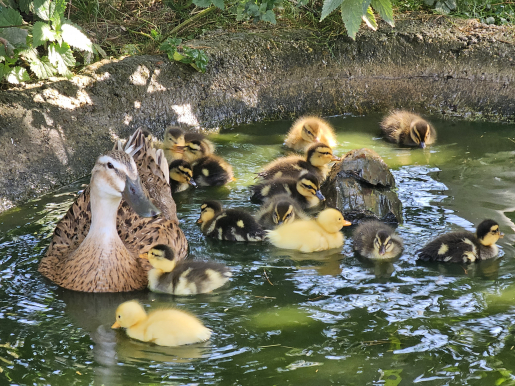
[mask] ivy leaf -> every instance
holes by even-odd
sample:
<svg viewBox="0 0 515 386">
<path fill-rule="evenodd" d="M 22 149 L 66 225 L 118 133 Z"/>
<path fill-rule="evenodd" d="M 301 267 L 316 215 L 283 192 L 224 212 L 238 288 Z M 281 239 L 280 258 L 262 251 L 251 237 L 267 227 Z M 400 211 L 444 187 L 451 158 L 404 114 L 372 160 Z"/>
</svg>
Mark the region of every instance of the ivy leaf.
<svg viewBox="0 0 515 386">
<path fill-rule="evenodd" d="M 369 6 L 366 11 L 366 13 L 364 13 L 362 17 L 365 22 L 369 28 L 373 29 L 374 31 L 377 30 L 377 23 L 372 8 Z"/>
<path fill-rule="evenodd" d="M 272 24 L 276 24 L 276 20 L 274 11 L 270 10 L 268 10 L 261 16 L 261 20 Z"/>
<path fill-rule="evenodd" d="M 62 39 L 71 46 L 83 51 L 93 52 L 93 48 L 92 43 L 88 37 L 81 31 L 73 25 L 68 23 L 62 25 Z"/>
<path fill-rule="evenodd" d="M 23 82 L 30 81 L 30 77 L 25 68 L 24 68 L 17 66 L 9 71 L 5 76 L 6 80 L 10 83 L 14 84 L 18 84 Z"/>
<path fill-rule="evenodd" d="M 328 15 L 341 5 L 342 5 L 343 0 L 325 0 L 323 5 L 321 18 L 320 21 L 324 20 Z"/>
<path fill-rule="evenodd" d="M 49 54 L 48 56 L 50 63 L 57 67 L 58 73 L 69 78 L 73 75 L 67 68 L 75 65 L 75 60 L 72 53 L 71 49 L 67 43 L 63 43 L 60 45 L 54 43 L 49 46 L 48 50 Z"/>
<path fill-rule="evenodd" d="M 207 7 L 211 6 L 212 2 L 212 0 L 193 0 L 193 4 L 194 4 L 199 7 L 203 8 L 207 8 Z M 223 0 L 222 1 L 223 3 Z"/>
<path fill-rule="evenodd" d="M 50 25 L 43 22 L 39 21 L 34 23 L 33 30 L 33 47 L 37 47 L 42 45 L 48 41 L 56 41 L 56 36 L 55 31 L 52 30 Z"/>
<path fill-rule="evenodd" d="M 18 11 L 11 8 L 0 8 L 0 27 L 13 26 L 18 25 L 22 25 L 23 21 L 22 17 Z"/>
<path fill-rule="evenodd" d="M 13 27 L 9 28 L 0 28 L 0 37 L 4 38 L 8 43 L 8 48 L 22 47 L 26 47 L 26 40 L 29 33 L 25 30 L 20 28 Z"/>
<path fill-rule="evenodd" d="M 212 0 L 212 4 L 218 8 L 222 10 L 224 10 L 225 6 L 224 4 L 224 0 Z"/>
<path fill-rule="evenodd" d="M 382 19 L 387 22 L 390 26 L 394 27 L 395 23 L 393 17 L 393 11 L 392 6 L 390 0 L 372 0 L 371 5 L 375 11 L 377 11 Z"/>
<path fill-rule="evenodd" d="M 342 19 L 347 30 L 349 36 L 354 40 L 361 24 L 363 14 L 362 1 L 360 0 L 343 0 L 341 5 L 341 9 Z"/>
</svg>

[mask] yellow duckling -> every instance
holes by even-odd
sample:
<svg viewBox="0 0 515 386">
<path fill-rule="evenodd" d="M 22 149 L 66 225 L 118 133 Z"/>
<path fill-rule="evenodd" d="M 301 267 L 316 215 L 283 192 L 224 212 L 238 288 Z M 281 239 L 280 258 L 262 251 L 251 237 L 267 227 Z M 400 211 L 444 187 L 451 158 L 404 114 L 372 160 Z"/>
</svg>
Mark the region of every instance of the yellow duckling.
<svg viewBox="0 0 515 386">
<path fill-rule="evenodd" d="M 436 132 L 433 126 L 428 122 L 417 115 L 403 110 L 395 110 L 383 119 L 380 125 L 386 140 L 408 146 L 415 146 L 423 148 L 434 143 L 436 139 Z"/>
<path fill-rule="evenodd" d="M 297 219 L 309 219 L 309 217 L 302 209 L 299 203 L 292 197 L 286 194 L 273 196 L 264 203 L 262 207 L 255 215 L 257 222 L 265 229 L 272 229 L 280 225 L 292 222 Z"/>
<path fill-rule="evenodd" d="M 207 139 L 203 134 L 199 133 L 185 133 L 185 143 L 183 159 L 193 164 L 201 158 L 212 154 L 215 152 L 215 148 L 212 142 Z"/>
<path fill-rule="evenodd" d="M 170 184 L 171 192 L 174 193 L 181 192 L 187 189 L 191 186 L 197 186 L 193 178 L 193 173 L 191 165 L 187 161 L 180 159 L 170 162 L 169 171 Z"/>
<path fill-rule="evenodd" d="M 258 176 L 264 179 L 288 178 L 297 178 L 308 172 L 312 173 L 318 177 L 319 181 L 324 181 L 328 172 L 328 164 L 333 161 L 340 161 L 339 157 L 333 155 L 332 149 L 328 146 L 322 143 L 315 143 L 308 148 L 305 157 L 294 155 L 280 158 L 272 162 L 265 166 Z"/>
<path fill-rule="evenodd" d="M 403 246 L 402 239 L 397 235 L 395 233 L 394 229 L 379 221 L 374 220 L 361 223 L 353 232 L 353 248 L 361 255 L 370 259 L 391 259 L 397 256 L 402 252 Z"/>
<path fill-rule="evenodd" d="M 148 278 L 149 282 L 148 287 L 151 291 L 179 295 L 191 295 L 210 292 L 224 285 L 230 278 L 232 274 L 229 268 L 222 264 L 213 262 L 203 261 L 183 260 L 179 261 L 176 257 L 174 251 L 168 245 L 160 244 L 155 246 L 147 253 L 140 255 L 140 258 L 148 259 L 153 268 L 149 271 Z"/>
<path fill-rule="evenodd" d="M 184 151 L 185 142 L 185 138 L 184 133 L 182 129 L 178 127 L 171 126 L 166 129 L 161 147 L 169 164 L 175 160 L 182 159 Z"/>
<path fill-rule="evenodd" d="M 207 341 L 210 338 L 212 331 L 204 326 L 194 315 L 177 309 L 164 309 L 156 310 L 147 315 L 141 304 L 134 300 L 122 303 L 116 310 L 116 321 L 112 326 L 113 329 L 118 328 L 125 328 L 128 336 L 139 341 L 150 342 L 163 346 L 178 346 Z"/>
<path fill-rule="evenodd" d="M 337 143 L 332 126 L 326 121 L 318 117 L 312 116 L 304 116 L 296 120 L 293 124 L 285 140 L 284 145 L 295 150 L 304 152 L 314 143 L 320 142 L 332 148 L 336 146 Z"/>
<path fill-rule="evenodd" d="M 477 227 L 476 234 L 465 231 L 448 233 L 440 236 L 427 244 L 421 249 L 417 251 L 419 261 L 435 261 L 457 263 L 470 263 L 490 259 L 498 256 L 498 248 L 496 244 L 499 238 L 505 237 L 500 231 L 497 221 L 488 219 L 483 221 Z"/>
<path fill-rule="evenodd" d="M 267 239 L 275 246 L 281 248 L 298 250 L 306 253 L 336 248 L 340 248 L 344 242 L 344 236 L 340 231 L 342 227 L 351 225 L 351 223 L 345 220 L 341 212 L 337 209 L 329 208 L 320 212 L 316 219 L 304 220 L 299 220 L 288 224 L 284 224 L 273 230 L 267 231 Z"/>
</svg>

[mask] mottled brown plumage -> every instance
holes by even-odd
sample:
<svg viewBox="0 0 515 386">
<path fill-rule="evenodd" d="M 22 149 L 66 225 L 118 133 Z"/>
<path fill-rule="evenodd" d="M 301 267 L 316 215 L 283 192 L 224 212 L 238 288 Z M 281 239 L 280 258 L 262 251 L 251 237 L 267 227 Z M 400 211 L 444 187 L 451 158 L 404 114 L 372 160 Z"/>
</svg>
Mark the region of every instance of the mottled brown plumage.
<svg viewBox="0 0 515 386">
<path fill-rule="evenodd" d="M 415 146 L 423 148 L 434 143 L 436 139 L 436 131 L 432 125 L 418 115 L 402 110 L 395 110 L 384 118 L 380 124 L 382 130 L 386 140 L 408 146 Z"/>
</svg>

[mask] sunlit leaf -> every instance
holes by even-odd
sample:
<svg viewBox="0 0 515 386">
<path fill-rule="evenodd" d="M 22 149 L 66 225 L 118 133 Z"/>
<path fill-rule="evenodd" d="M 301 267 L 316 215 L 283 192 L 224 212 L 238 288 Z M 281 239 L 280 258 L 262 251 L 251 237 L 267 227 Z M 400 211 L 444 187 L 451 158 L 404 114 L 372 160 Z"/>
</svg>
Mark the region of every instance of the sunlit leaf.
<svg viewBox="0 0 515 386">
<path fill-rule="evenodd" d="M 37 16 L 46 21 L 50 21 L 51 12 L 51 0 L 34 0 L 34 12 L 35 12 Z"/>
<path fill-rule="evenodd" d="M 347 30 L 348 35 L 354 40 L 361 24 L 363 12 L 362 7 L 362 0 L 344 0 L 341 5 L 341 9 L 342 19 Z"/>
<path fill-rule="evenodd" d="M 320 21 L 324 20 L 328 15 L 336 9 L 342 4 L 343 0 L 325 0 L 322 8 L 322 12 Z"/>
<path fill-rule="evenodd" d="M 372 30 L 377 30 L 377 23 L 372 8 L 369 6 L 366 11 L 366 12 L 362 17 L 365 22 L 369 28 L 374 29 Z"/>
<path fill-rule="evenodd" d="M 81 31 L 76 27 L 70 24 L 62 24 L 62 36 L 63 40 L 71 46 L 80 50 L 91 52 L 93 52 L 93 48 L 92 43 L 88 37 Z"/>
<path fill-rule="evenodd" d="M 62 75 L 67 77 L 71 77 L 72 75 L 68 68 L 75 65 L 75 60 L 72 53 L 71 49 L 67 43 L 62 43 L 61 45 L 55 44 L 51 44 L 48 50 L 49 54 L 48 56 L 50 63 L 57 67 L 58 72 Z"/>
<path fill-rule="evenodd" d="M 39 79 L 47 79 L 52 76 L 56 74 L 57 70 L 49 61 L 48 57 L 44 56 L 44 57 L 29 61 L 30 68 Z"/>
<path fill-rule="evenodd" d="M 42 45 L 48 41 L 55 41 L 56 39 L 55 31 L 52 30 L 50 25 L 46 23 L 38 21 L 34 24 L 33 29 L 33 47 L 37 47 Z"/>
<path fill-rule="evenodd" d="M 395 26 L 395 23 L 393 19 L 393 11 L 392 6 L 390 0 L 372 0 L 371 3 L 372 8 L 378 13 L 383 20 L 393 27 Z"/>
<path fill-rule="evenodd" d="M 14 84 L 18 84 L 23 82 L 30 81 L 30 77 L 25 68 L 24 68 L 17 66 L 9 71 L 5 76 L 6 80 L 10 83 Z"/>
<path fill-rule="evenodd" d="M 10 8 L 0 8 L 0 25 L 1 27 L 10 26 L 15 26 L 22 25 L 23 20 L 22 17 L 18 11 L 14 9 Z"/>
</svg>

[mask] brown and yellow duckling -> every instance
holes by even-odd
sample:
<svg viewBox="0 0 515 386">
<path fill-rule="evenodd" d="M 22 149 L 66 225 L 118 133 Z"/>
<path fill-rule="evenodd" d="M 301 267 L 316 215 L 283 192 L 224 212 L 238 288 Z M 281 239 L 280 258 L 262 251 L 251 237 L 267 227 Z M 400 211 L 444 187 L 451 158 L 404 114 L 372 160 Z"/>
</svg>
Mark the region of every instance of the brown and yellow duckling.
<svg viewBox="0 0 515 386">
<path fill-rule="evenodd" d="M 230 278 L 233 275 L 228 267 L 219 263 L 206 261 L 180 260 L 176 259 L 174 251 L 168 245 L 160 244 L 155 246 L 147 253 L 140 255 L 140 258 L 147 259 L 154 268 L 149 271 L 148 278 L 149 283 L 148 288 L 154 292 L 167 293 L 177 295 L 191 295 L 210 292 L 224 285 Z"/>
<path fill-rule="evenodd" d="M 221 240 L 234 241 L 263 241 L 265 234 L 262 228 L 250 214 L 242 210 L 232 209 L 224 210 L 222 204 L 218 201 L 214 200 L 204 201 L 201 207 L 201 215 L 197 222 L 201 225 L 201 230 L 206 236 Z"/>
<path fill-rule="evenodd" d="M 321 204 L 325 199 L 325 198 L 320 191 L 320 183 L 317 177 L 311 173 L 306 173 L 297 179 L 289 178 L 283 178 L 271 180 L 267 180 L 259 184 L 250 187 L 252 193 L 251 200 L 254 202 L 261 203 L 270 198 L 276 195 L 282 194 L 286 194 L 292 197 L 300 204 L 303 209 L 312 208 Z"/>
<path fill-rule="evenodd" d="M 273 230 L 267 231 L 267 239 L 275 246 L 280 248 L 297 250 L 307 253 L 342 247 L 344 240 L 344 236 L 340 231 L 342 227 L 351 225 L 351 223 L 345 220 L 342 214 L 338 209 L 328 208 L 319 213 L 316 219 L 303 220 L 299 220 L 279 226 Z"/>
<path fill-rule="evenodd" d="M 207 139 L 204 134 L 198 133 L 186 133 L 184 137 L 185 137 L 185 143 L 183 159 L 193 164 L 201 158 L 212 154 L 215 152 L 215 148 L 212 142 Z"/>
<path fill-rule="evenodd" d="M 392 259 L 399 255 L 403 249 L 403 243 L 401 238 L 395 234 L 395 230 L 391 227 L 379 221 L 373 220 L 371 221 L 366 221 L 357 226 L 353 233 L 353 246 L 354 250 L 364 257 L 371 259 Z"/>
<path fill-rule="evenodd" d="M 255 215 L 257 222 L 265 229 L 272 229 L 280 225 L 292 222 L 292 221 L 300 219 L 308 219 L 309 217 L 302 209 L 299 203 L 292 197 L 286 194 L 279 195 L 273 196 L 265 202 L 261 208 Z"/>
<path fill-rule="evenodd" d="M 197 186 L 193 178 L 193 171 L 191 165 L 187 161 L 180 159 L 171 162 L 169 168 L 170 187 L 172 193 L 182 192 L 187 189 L 191 186 Z"/>
<path fill-rule="evenodd" d="M 277 159 L 265 166 L 258 176 L 266 180 L 280 178 L 297 178 L 309 172 L 317 176 L 319 181 L 323 182 L 327 176 L 329 162 L 338 161 L 341 159 L 334 155 L 330 147 L 322 143 L 317 143 L 310 146 L 307 151 L 305 157 L 294 155 Z"/>
<path fill-rule="evenodd" d="M 173 161 L 184 158 L 183 157 L 185 142 L 185 138 L 183 130 L 179 127 L 171 126 L 166 129 L 164 136 L 162 145 L 160 146 L 163 150 L 169 165 Z"/>
<path fill-rule="evenodd" d="M 408 146 L 414 146 L 424 148 L 434 143 L 436 139 L 436 131 L 432 125 L 418 115 L 402 110 L 396 110 L 385 117 L 380 124 L 382 130 L 386 140 Z"/>
<path fill-rule="evenodd" d="M 470 263 L 495 258 L 498 254 L 498 249 L 496 242 L 505 235 L 500 232 L 498 223 L 490 219 L 482 221 L 478 226 L 475 234 L 471 232 L 464 231 L 452 232 L 442 235 L 427 244 L 421 249 L 417 251 L 419 261 L 434 261 L 456 263 Z"/>
<path fill-rule="evenodd" d="M 328 122 L 316 116 L 304 116 L 296 120 L 293 124 L 285 140 L 284 145 L 297 151 L 305 152 L 312 144 L 320 142 L 332 148 L 336 146 L 337 142 L 334 134 L 334 130 Z"/>
<path fill-rule="evenodd" d="M 127 335 L 131 338 L 141 341 L 154 343 L 161 346 L 168 346 L 172 347 L 202 342 L 206 341 L 210 338 L 212 331 L 204 326 L 195 316 L 187 312 L 176 309 L 159 309 L 147 314 L 141 304 L 134 300 L 120 304 L 116 311 L 116 320 L 112 327 L 113 329 L 120 328 L 125 328 Z"/>
</svg>

